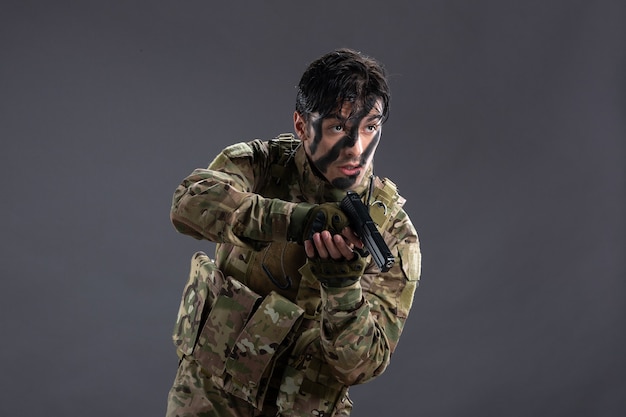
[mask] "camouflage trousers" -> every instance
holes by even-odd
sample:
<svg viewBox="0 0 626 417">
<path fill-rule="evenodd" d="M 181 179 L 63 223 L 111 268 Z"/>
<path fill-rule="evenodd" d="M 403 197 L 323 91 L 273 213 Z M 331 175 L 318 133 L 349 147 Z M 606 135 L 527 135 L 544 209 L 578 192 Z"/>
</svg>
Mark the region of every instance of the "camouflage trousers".
<svg viewBox="0 0 626 417">
<path fill-rule="evenodd" d="M 277 407 L 267 407 L 263 410 L 257 410 L 247 402 L 237 397 L 224 392 L 220 387 L 215 384 L 211 377 L 202 372 L 196 361 L 185 357 L 181 362 L 172 387 L 169 391 L 166 417 L 236 417 L 279 416 Z"/>
<path fill-rule="evenodd" d="M 244 400 L 226 392 L 209 376 L 203 372 L 197 362 L 193 358 L 185 357 L 181 362 L 171 389 L 168 395 L 166 417 L 294 417 L 298 416 L 317 417 L 349 417 L 352 405 L 347 395 L 343 397 L 342 402 L 331 414 L 316 410 L 312 407 L 309 412 L 298 412 L 290 411 L 286 413 L 280 413 L 277 406 L 272 403 L 266 402 L 260 411 Z M 269 398 L 275 398 L 275 392 L 269 394 Z"/>
</svg>

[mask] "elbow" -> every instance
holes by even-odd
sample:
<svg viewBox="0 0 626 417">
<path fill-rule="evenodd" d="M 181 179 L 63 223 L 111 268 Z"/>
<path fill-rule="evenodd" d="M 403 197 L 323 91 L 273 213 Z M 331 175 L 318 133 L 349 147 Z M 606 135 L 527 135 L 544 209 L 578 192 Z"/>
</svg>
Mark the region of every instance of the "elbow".
<svg viewBox="0 0 626 417">
<path fill-rule="evenodd" d="M 333 370 L 334 375 L 343 385 L 350 386 L 364 383 L 382 374 L 389 364 L 390 360 L 390 351 L 387 346 L 380 346 L 376 349 L 365 352 L 359 351 L 359 347 L 351 348 L 347 346 L 340 349 L 336 349 L 334 353 L 327 352 L 327 359 Z"/>
<path fill-rule="evenodd" d="M 202 239 L 203 235 L 198 231 L 196 226 L 187 217 L 182 214 L 184 212 L 180 209 L 180 205 L 176 205 L 171 207 L 170 214 L 170 220 L 176 230 L 180 233 L 191 236 L 197 239 Z"/>
</svg>

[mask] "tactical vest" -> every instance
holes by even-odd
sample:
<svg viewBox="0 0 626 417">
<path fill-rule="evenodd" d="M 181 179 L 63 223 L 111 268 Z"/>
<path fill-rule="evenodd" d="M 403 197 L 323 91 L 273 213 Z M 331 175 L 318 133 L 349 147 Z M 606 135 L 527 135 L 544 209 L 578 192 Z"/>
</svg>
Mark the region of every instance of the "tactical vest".
<svg viewBox="0 0 626 417">
<path fill-rule="evenodd" d="M 257 251 L 228 244 L 219 244 L 216 253 L 216 262 L 225 274 L 235 277 L 258 293 L 264 295 L 274 290 L 304 308 L 308 316 L 316 317 L 319 304 L 319 285 L 316 279 L 309 283 L 302 284 L 299 269 L 307 259 L 302 246 L 291 242 L 275 242 Z M 288 195 L 288 184 L 296 183 L 300 178 L 293 178 L 297 173 L 297 169 L 293 166 L 295 153 L 302 143 L 291 134 L 283 134 L 269 141 L 269 163 L 263 179 L 257 182 L 258 186 L 254 192 L 268 198 L 276 198 L 292 201 L 293 196 Z M 370 215 L 384 235 L 389 225 L 388 222 L 394 218 L 404 203 L 404 199 L 398 195 L 395 184 L 388 179 L 372 178 L 364 196 L 370 208 Z M 313 290 L 308 286 L 313 285 Z M 311 296 L 317 293 L 317 297 Z M 315 303 L 310 300 L 316 299 Z"/>
<path fill-rule="evenodd" d="M 188 282 L 183 293 L 173 339 L 180 356 L 192 356 L 219 387 L 261 409 L 269 389 L 278 390 L 276 404 L 283 415 L 310 415 L 314 409 L 320 415 L 349 415 L 351 403 L 347 395 L 348 387 L 336 380 L 324 359 L 320 344 L 320 325 L 321 303 L 319 281 L 305 268 L 300 268 L 307 261 L 303 248 L 295 243 L 275 242 L 258 251 L 226 244 L 218 245 L 215 262 L 201 252 L 194 254 Z M 255 192 L 266 197 L 287 199 L 284 182 L 298 180 L 286 176 L 298 172 L 291 165 L 300 141 L 290 134 L 285 134 L 269 141 L 270 164 L 265 177 Z M 392 181 L 373 177 L 365 197 L 370 207 L 370 215 L 384 234 L 404 202 Z M 282 369 L 282 375 L 275 375 L 274 369 Z"/>
</svg>

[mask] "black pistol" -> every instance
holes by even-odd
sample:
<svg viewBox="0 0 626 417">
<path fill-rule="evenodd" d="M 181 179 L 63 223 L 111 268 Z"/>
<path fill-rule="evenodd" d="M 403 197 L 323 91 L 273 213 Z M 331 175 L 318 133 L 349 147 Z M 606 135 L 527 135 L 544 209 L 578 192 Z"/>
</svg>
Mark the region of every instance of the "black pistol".
<svg viewBox="0 0 626 417">
<path fill-rule="evenodd" d="M 361 200 L 358 194 L 352 191 L 348 191 L 347 194 L 340 203 L 340 207 L 346 214 L 354 231 L 361 239 L 367 249 L 382 272 L 388 271 L 394 263 L 395 258 L 388 247 L 374 222 L 370 216 L 368 208 Z"/>
</svg>

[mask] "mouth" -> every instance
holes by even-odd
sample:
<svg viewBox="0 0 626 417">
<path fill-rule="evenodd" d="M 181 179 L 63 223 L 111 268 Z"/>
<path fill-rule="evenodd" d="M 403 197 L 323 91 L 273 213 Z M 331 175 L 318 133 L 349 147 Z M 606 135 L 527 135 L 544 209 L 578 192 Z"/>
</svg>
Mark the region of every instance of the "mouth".
<svg viewBox="0 0 626 417">
<path fill-rule="evenodd" d="M 353 176 L 357 176 L 360 172 L 362 167 L 359 165 L 346 164 L 348 165 L 343 165 L 339 167 L 339 169 L 345 176 L 349 176 L 349 177 Z"/>
</svg>

